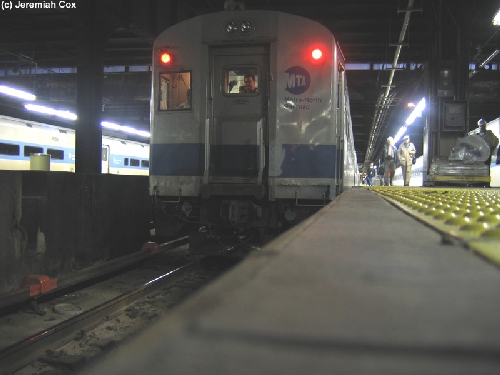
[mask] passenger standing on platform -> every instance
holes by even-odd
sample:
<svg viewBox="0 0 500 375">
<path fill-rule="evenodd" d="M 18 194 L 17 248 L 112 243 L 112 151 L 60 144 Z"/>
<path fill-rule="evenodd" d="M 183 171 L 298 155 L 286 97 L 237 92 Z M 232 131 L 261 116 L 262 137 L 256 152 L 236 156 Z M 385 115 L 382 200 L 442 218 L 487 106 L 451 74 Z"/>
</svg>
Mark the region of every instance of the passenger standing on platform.
<svg viewBox="0 0 500 375">
<path fill-rule="evenodd" d="M 394 144 L 394 139 L 388 136 L 386 144 L 383 151 L 384 159 L 384 186 L 392 186 L 392 183 L 395 171 L 395 162 L 397 155 L 397 150 Z"/>
<path fill-rule="evenodd" d="M 486 130 L 486 122 L 484 119 L 480 119 L 477 124 L 478 124 L 478 133 L 477 133 L 486 143 L 489 146 L 490 150 L 490 154 L 488 158 L 485 162 L 488 165 L 492 164 L 491 163 L 491 155 L 498 145 L 499 144 L 499 140 L 491 130 Z"/>
<path fill-rule="evenodd" d="M 370 165 L 367 171 L 367 178 L 368 186 L 373 186 L 374 184 L 374 180 L 376 172 L 374 167 L 373 163 L 370 163 Z"/>
<path fill-rule="evenodd" d="M 411 173 L 413 162 L 415 156 L 416 150 L 414 144 L 410 142 L 410 138 L 408 135 L 404 135 L 404 141 L 400 145 L 398 151 L 398 155 L 399 163 L 402 169 L 402 173 L 404 181 L 404 186 L 408 186 L 411 178 Z"/>
</svg>

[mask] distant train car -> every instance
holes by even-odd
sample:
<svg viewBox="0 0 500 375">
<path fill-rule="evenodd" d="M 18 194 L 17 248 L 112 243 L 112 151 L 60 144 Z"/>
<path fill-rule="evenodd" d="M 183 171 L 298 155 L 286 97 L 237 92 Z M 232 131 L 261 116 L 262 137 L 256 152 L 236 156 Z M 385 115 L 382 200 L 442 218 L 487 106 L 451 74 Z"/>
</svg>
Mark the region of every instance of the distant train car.
<svg viewBox="0 0 500 375">
<path fill-rule="evenodd" d="M 102 173 L 130 175 L 149 175 L 149 145 L 147 144 L 106 136 L 102 136 Z"/>
<path fill-rule="evenodd" d="M 50 154 L 50 171 L 60 171 L 75 172 L 75 131 L 71 129 L 30 121 L 23 120 L 0 115 L 0 170 L 30 170 L 31 154 Z M 102 173 L 136 175 L 149 175 L 149 145 L 107 136 L 102 136 Z"/>
<path fill-rule="evenodd" d="M 280 228 L 308 216 L 322 207 L 345 189 L 358 184 L 357 162 L 354 148 L 344 58 L 331 32 L 320 23 L 298 16 L 272 11 L 231 11 L 203 15 L 176 24 L 159 35 L 154 44 L 152 85 L 150 193 L 154 200 L 156 235 L 172 235 L 187 221 L 210 229 L 213 235 L 216 228 L 254 229 L 261 233 L 270 228 Z"/>
</svg>

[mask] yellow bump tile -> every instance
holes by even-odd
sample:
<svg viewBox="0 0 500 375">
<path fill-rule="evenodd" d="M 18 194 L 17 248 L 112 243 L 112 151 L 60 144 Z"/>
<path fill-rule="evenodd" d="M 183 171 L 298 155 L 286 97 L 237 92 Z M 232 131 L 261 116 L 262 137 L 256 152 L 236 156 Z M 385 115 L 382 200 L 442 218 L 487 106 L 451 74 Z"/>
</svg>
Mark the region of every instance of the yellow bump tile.
<svg viewBox="0 0 500 375">
<path fill-rule="evenodd" d="M 500 264 L 500 243 L 496 242 L 496 243 L 487 242 L 483 241 L 474 241 L 469 243 L 469 247 L 476 251 L 488 259 L 492 261 L 497 264 Z"/>
<path fill-rule="evenodd" d="M 374 192 L 386 198 L 410 214 L 432 226 L 439 231 L 451 234 L 471 246 L 475 246 L 476 251 L 500 264 L 500 190 L 493 189 L 489 190 L 464 188 L 439 188 L 385 187 L 372 189 Z"/>
<path fill-rule="evenodd" d="M 492 228 L 494 229 L 489 229 L 482 233 L 481 236 L 482 237 L 493 239 L 499 239 L 500 241 L 500 229 L 496 228 Z"/>
</svg>

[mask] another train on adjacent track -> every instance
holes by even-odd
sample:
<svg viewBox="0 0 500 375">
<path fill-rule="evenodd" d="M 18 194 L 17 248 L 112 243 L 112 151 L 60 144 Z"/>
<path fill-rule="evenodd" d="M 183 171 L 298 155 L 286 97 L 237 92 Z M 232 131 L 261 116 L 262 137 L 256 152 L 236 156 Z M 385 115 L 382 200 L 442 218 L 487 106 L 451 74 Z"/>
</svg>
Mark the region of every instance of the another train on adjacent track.
<svg viewBox="0 0 500 375">
<path fill-rule="evenodd" d="M 154 221 L 157 235 L 173 235 L 186 223 L 197 225 L 215 236 L 224 228 L 234 231 L 253 230 L 262 235 L 269 229 L 285 228 L 317 211 L 345 189 L 358 185 L 357 159 L 354 149 L 344 57 L 332 33 L 320 23 L 298 16 L 272 11 L 230 11 L 202 15 L 176 24 L 159 35 L 154 44 L 153 61 L 151 118 L 150 191 L 154 204 Z"/>
<path fill-rule="evenodd" d="M 32 154 L 41 154 L 50 155 L 50 171 L 75 172 L 75 130 L 41 123 L 4 116 L 0 116 L 0 170 L 30 170 L 30 165 L 32 158 Z M 103 135 L 102 140 L 102 173 L 133 175 L 149 175 L 149 144 Z"/>
</svg>

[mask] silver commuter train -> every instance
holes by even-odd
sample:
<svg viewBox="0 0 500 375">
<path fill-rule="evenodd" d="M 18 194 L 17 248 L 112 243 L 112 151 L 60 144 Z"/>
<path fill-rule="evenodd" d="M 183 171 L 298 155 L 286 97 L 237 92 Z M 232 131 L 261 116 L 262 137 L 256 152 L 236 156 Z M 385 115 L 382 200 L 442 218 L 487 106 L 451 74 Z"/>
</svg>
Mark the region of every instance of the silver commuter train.
<svg viewBox="0 0 500 375">
<path fill-rule="evenodd" d="M 0 116 L 0 170 L 30 170 L 31 154 L 50 154 L 50 171 L 75 172 L 75 130 L 42 123 L 14 118 L 6 116 Z M 130 175 L 149 175 L 149 144 L 103 135 L 102 140 L 102 173 Z"/>
<path fill-rule="evenodd" d="M 358 184 L 357 162 L 354 148 L 344 58 L 331 32 L 319 23 L 302 17 L 273 11 L 231 11 L 203 15 L 176 24 L 159 35 L 154 44 L 151 107 L 150 194 L 153 198 L 156 235 L 172 235 L 188 221 L 213 230 L 217 227 L 256 229 L 261 233 L 270 228 L 280 228 L 310 215 L 345 189 Z M 254 80 L 255 89 L 245 89 L 245 82 Z"/>
</svg>

